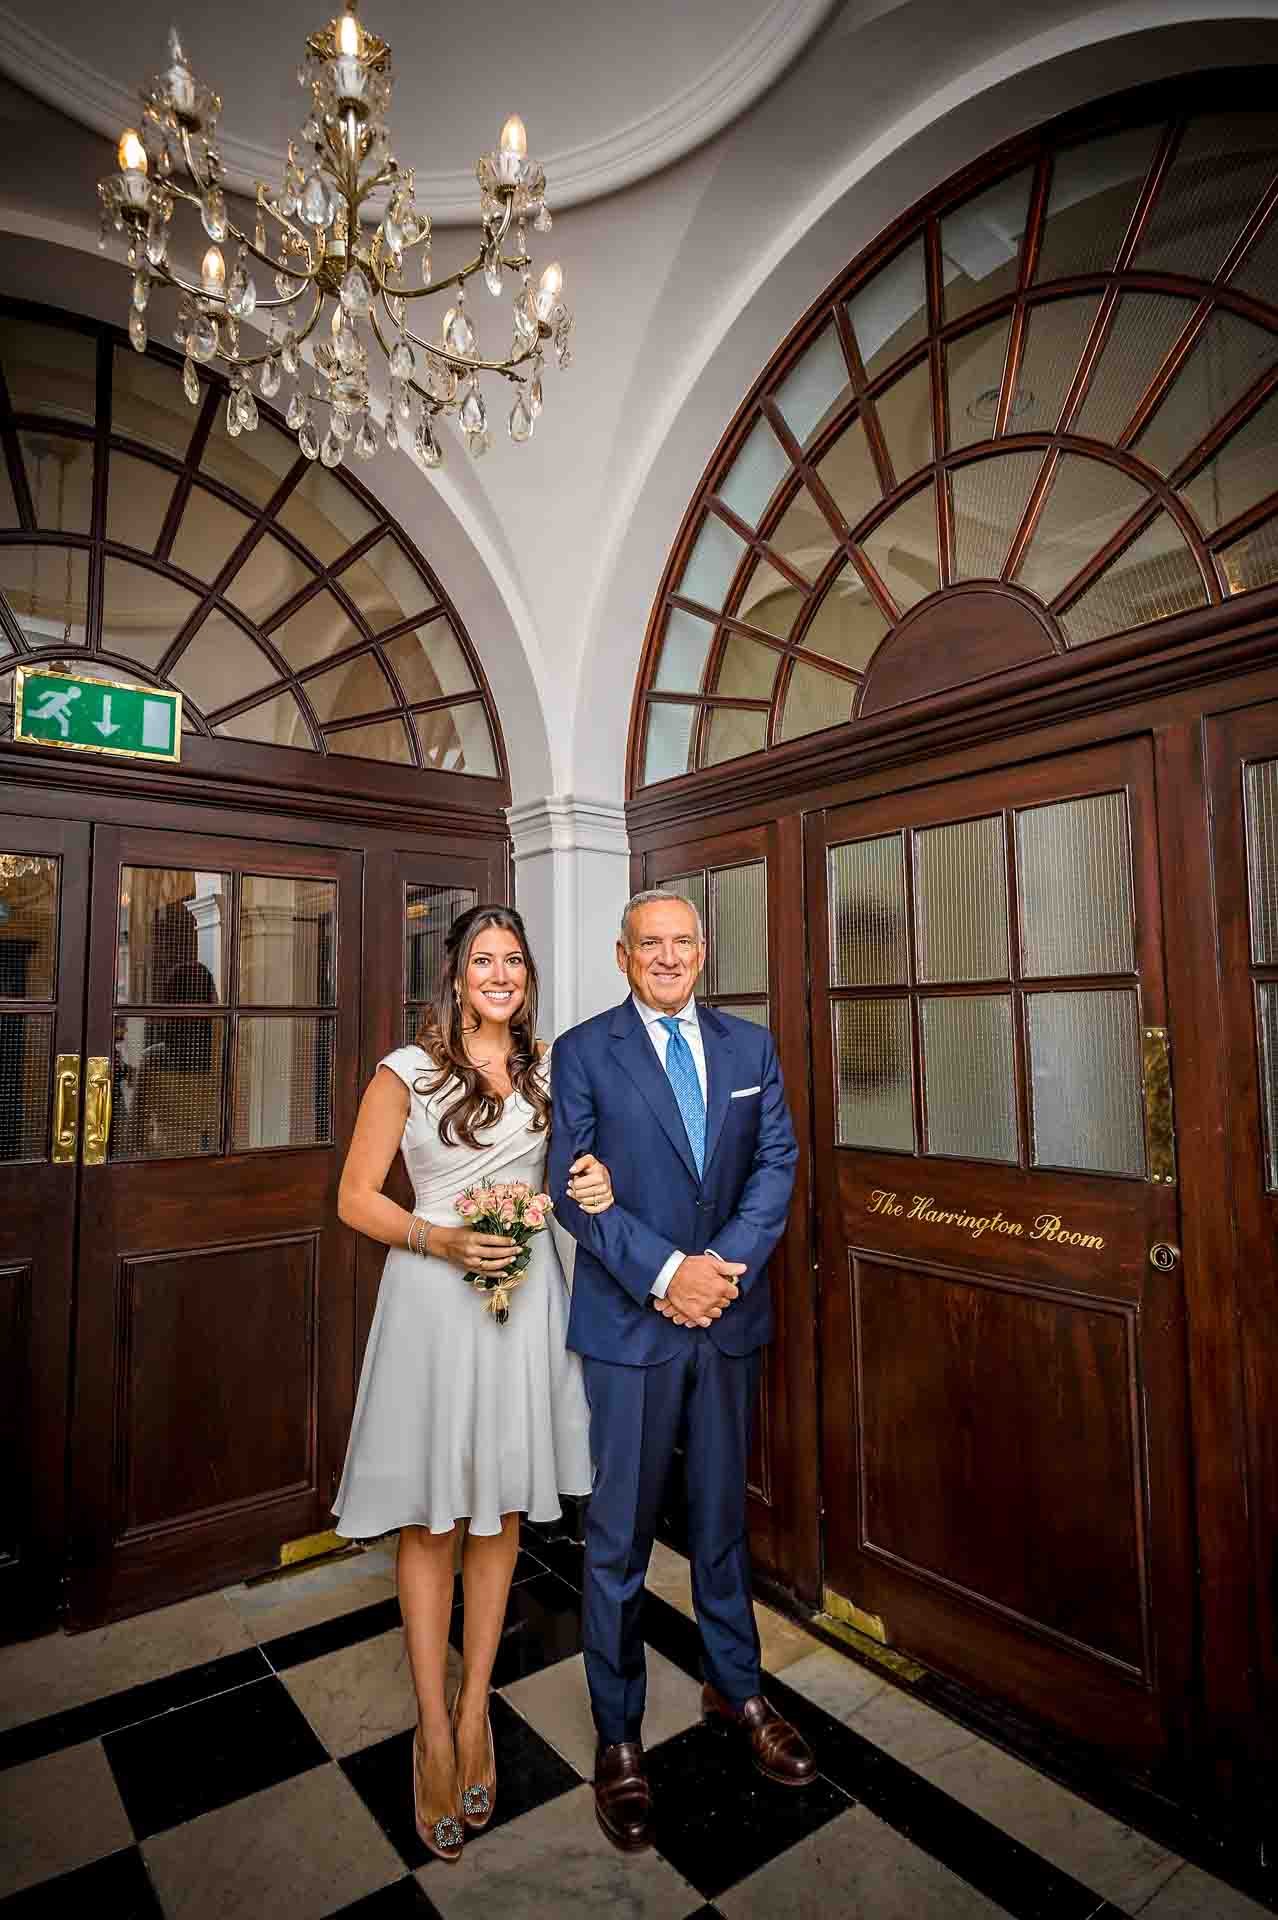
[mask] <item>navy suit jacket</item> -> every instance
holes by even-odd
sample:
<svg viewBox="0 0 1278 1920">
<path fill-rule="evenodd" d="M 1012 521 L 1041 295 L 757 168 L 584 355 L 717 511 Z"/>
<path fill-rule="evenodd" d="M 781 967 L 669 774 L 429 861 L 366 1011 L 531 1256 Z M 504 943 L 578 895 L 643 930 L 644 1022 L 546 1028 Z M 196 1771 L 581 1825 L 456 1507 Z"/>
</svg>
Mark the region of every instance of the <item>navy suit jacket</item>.
<svg viewBox="0 0 1278 1920">
<path fill-rule="evenodd" d="M 552 1073 L 553 1115 L 548 1184 L 559 1219 L 578 1244 L 567 1345 L 585 1356 L 630 1365 L 653 1365 L 670 1359 L 690 1336 L 652 1308 L 651 1286 L 672 1252 L 696 1254 L 711 1248 L 725 1260 L 745 1263 L 739 1297 L 709 1329 L 710 1338 L 727 1355 L 746 1355 L 769 1339 L 772 1321 L 766 1264 L 784 1229 L 798 1154 L 774 1044 L 768 1029 L 698 1004 L 707 1071 L 707 1123 L 703 1176 L 699 1176 L 673 1090 L 632 999 L 623 1004 L 572 1029 L 554 1043 Z M 567 1195 L 568 1167 L 585 1152 L 593 1152 L 610 1170 L 616 1204 L 602 1214 L 588 1215 Z"/>
</svg>

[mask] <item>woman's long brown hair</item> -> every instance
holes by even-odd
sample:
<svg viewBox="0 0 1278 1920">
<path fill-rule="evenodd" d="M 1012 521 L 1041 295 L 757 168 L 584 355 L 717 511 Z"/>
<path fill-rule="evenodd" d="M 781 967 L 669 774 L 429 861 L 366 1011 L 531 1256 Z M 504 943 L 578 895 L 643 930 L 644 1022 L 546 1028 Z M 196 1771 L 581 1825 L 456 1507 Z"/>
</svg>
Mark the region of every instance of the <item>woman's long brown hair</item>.
<svg viewBox="0 0 1278 1920">
<path fill-rule="evenodd" d="M 476 1134 L 495 1125 L 504 1111 L 504 1099 L 490 1090 L 466 1051 L 463 1006 L 468 965 L 477 937 L 491 927 L 506 931 L 517 939 L 527 969 L 523 1003 L 510 1022 L 511 1050 L 506 1063 L 512 1087 L 533 1110 L 533 1131 L 547 1131 L 551 1107 L 540 1068 L 536 1039 L 539 981 L 522 919 L 514 909 L 501 905 L 479 905 L 457 916 L 449 930 L 433 1003 L 424 1013 L 416 1040 L 431 1056 L 438 1070 L 434 1076 L 424 1075 L 416 1090 L 428 1098 L 455 1080 L 461 1084 L 456 1098 L 442 1112 L 439 1122 L 440 1139 L 447 1145 L 459 1141 L 473 1149 L 481 1144 Z"/>
</svg>

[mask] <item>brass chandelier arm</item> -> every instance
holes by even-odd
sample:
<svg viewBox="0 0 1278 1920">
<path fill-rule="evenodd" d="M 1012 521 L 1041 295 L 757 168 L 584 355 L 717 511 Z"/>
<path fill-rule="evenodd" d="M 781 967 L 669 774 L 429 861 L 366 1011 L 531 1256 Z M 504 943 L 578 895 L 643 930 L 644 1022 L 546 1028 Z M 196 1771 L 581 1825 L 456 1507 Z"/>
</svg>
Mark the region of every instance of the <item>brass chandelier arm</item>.
<svg viewBox="0 0 1278 1920">
<path fill-rule="evenodd" d="M 262 212 L 267 213 L 304 249 L 309 264 L 305 270 L 280 267 L 276 259 L 257 247 L 231 219 L 228 211 L 227 234 L 254 258 L 274 272 L 286 272 L 303 286 L 312 282 L 318 277 L 327 255 L 322 233 L 316 236 L 317 255 L 312 265 L 312 243 L 264 197 L 260 189 L 255 203 Z M 189 130 L 183 125 L 181 133 L 182 150 L 188 174 L 198 191 L 193 191 L 171 177 L 165 180 L 164 189 L 202 212 L 202 198 L 216 182 L 202 178 L 194 158 Z M 278 308 L 292 304 L 295 295 L 271 299 L 259 298 L 256 305 L 269 308 Z M 203 290 L 183 286 L 183 290 L 204 296 Z M 175 284 L 184 285 L 173 275 Z"/>
<path fill-rule="evenodd" d="M 404 328 L 403 337 L 414 346 L 419 348 L 460 375 L 468 375 L 474 372 L 492 372 L 506 378 L 517 385 L 524 385 L 524 376 L 513 370 L 524 366 L 534 353 L 531 344 L 520 354 L 505 361 L 492 361 L 480 359 L 465 359 L 453 354 L 438 344 L 425 339 Z M 383 334 L 375 305 L 370 307 L 369 316 L 375 337 L 388 359 L 391 349 Z M 419 391 L 415 381 L 410 380 L 409 384 Z M 394 320 L 388 306 L 387 317 Z"/>
</svg>

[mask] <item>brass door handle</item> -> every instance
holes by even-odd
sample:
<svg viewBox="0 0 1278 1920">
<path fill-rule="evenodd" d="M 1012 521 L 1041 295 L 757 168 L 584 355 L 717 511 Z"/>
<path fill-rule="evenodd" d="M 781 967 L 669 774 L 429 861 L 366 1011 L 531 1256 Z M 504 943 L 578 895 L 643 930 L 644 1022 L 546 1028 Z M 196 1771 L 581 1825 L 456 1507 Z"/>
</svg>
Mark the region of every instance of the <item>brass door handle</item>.
<svg viewBox="0 0 1278 1920">
<path fill-rule="evenodd" d="M 1155 1243 L 1149 1250 L 1149 1260 L 1152 1267 L 1161 1272 L 1171 1272 L 1180 1263 L 1181 1249 L 1172 1243 Z"/>
<path fill-rule="evenodd" d="M 110 1133 L 112 1104 L 112 1085 L 111 1062 L 107 1056 L 93 1056 L 87 1062 L 83 1161 L 85 1166 L 105 1163 Z"/>
<path fill-rule="evenodd" d="M 80 1058 L 78 1054 L 60 1054 L 56 1057 L 55 1070 L 53 1128 L 51 1159 L 54 1164 L 68 1164 L 75 1160 L 79 1120 L 80 1088 Z"/>
</svg>

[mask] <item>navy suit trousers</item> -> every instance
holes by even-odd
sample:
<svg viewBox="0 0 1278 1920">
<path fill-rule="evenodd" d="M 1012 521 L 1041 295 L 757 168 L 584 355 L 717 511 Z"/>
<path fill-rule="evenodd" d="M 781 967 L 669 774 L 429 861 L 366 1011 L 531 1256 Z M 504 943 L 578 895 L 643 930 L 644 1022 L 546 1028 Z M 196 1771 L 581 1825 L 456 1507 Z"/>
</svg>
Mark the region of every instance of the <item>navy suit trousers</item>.
<svg viewBox="0 0 1278 1920">
<path fill-rule="evenodd" d="M 725 1355 L 702 1329 L 687 1329 L 674 1358 L 656 1365 L 626 1366 L 587 1356 L 583 1361 L 595 1479 L 586 1522 L 583 1621 L 585 1663 L 598 1735 L 604 1745 L 639 1739 L 647 1692 L 642 1619 L 644 1582 L 674 1449 L 682 1437 L 685 1448 L 689 1544 L 694 1605 L 703 1647 L 705 1677 L 734 1705 L 760 1692 L 760 1647 L 752 1606 L 746 1520 L 746 1484 L 751 1424 L 762 1353 Z"/>
</svg>

